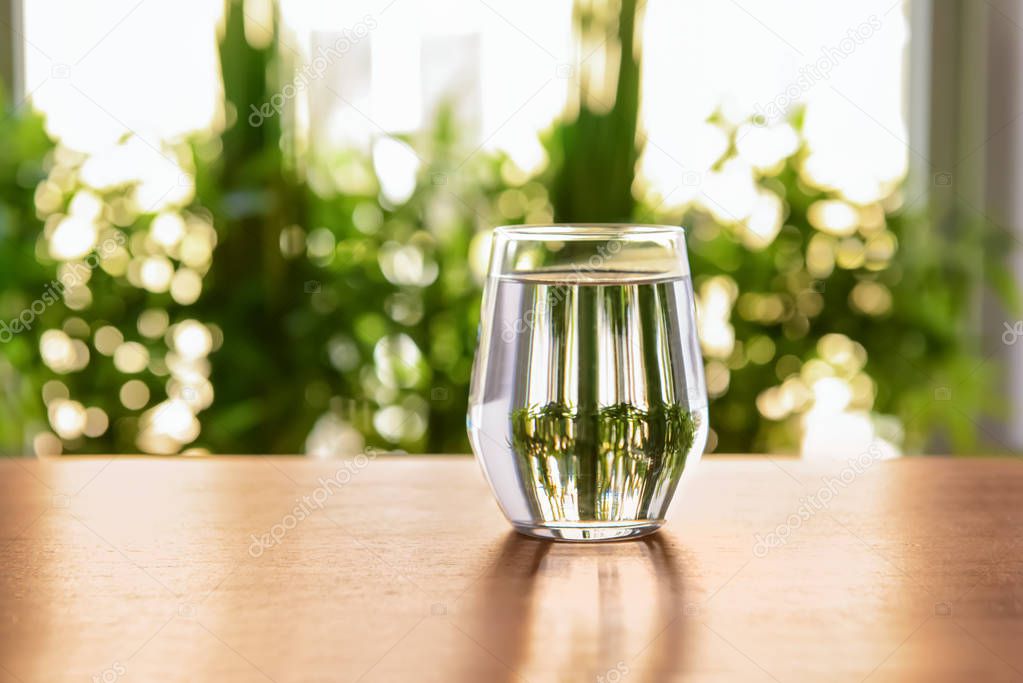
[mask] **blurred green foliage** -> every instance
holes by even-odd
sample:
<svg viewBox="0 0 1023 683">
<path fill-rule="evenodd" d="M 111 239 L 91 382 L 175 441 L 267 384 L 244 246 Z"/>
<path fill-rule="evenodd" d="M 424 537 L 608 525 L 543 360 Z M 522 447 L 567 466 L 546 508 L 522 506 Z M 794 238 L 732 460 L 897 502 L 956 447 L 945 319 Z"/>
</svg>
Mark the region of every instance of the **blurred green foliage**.
<svg viewBox="0 0 1023 683">
<path fill-rule="evenodd" d="M 751 171 L 760 198 L 780 213 L 776 232 L 765 237 L 752 216 L 731 217 L 698 202 L 670 210 L 638 192 L 635 168 L 644 146 L 638 126 L 640 49 L 634 38 L 639 19 L 635 2 L 579 2 L 574 20 L 584 55 L 600 49 L 616 61 L 618 80 L 598 86 L 581 73 L 564 116 L 543 136 L 549 164 L 536 178 L 525 175 L 507 158 L 467 147 L 453 109 L 444 109 L 427 131 L 389 141 L 417 159 L 414 191 L 400 202 L 387 199 L 370 153 L 358 149 L 301 158 L 280 116 L 251 125 L 244 114 L 263 105 L 289 81 L 290 67 L 276 41 L 257 47 L 246 40 L 240 2 L 229 0 L 220 50 L 225 100 L 223 126 L 187 144 L 162 145 L 173 201 L 147 195 L 141 181 L 131 178 L 98 190 L 86 181 L 88 158 L 51 144 L 38 117 L 3 103 L 0 131 L 0 319 L 7 325 L 30 311 L 29 329 L 2 338 L 0 452 L 101 452 L 333 452 L 373 445 L 414 451 L 467 452 L 464 415 L 479 312 L 481 273 L 490 227 L 517 222 L 637 220 L 687 225 L 712 398 L 711 421 L 719 451 L 796 451 L 823 386 L 837 391 L 844 409 L 867 416 L 878 437 L 914 451 L 942 432 L 958 450 L 977 445 L 976 415 L 991 393 L 967 324 L 980 274 L 956 257 L 964 242 L 983 247 L 996 237 L 988 225 L 970 226 L 954 238 L 929 231 L 925 216 L 900 206 L 898 196 L 859 206 L 806 177 L 804 145 L 798 143 L 774 164 Z M 68 259 L 53 253 L 51 244 L 67 217 L 96 206 L 94 251 Z M 100 264 L 36 314 L 31 307 L 53 281 L 91 257 Z M 732 141 L 715 172 L 741 157 L 740 139 L 760 126 L 719 122 Z M 828 208 L 854 217 L 847 227 L 826 218 Z M 169 226 L 182 232 L 173 239 L 160 237 Z M 171 285 L 154 284 L 170 267 Z"/>
<path fill-rule="evenodd" d="M 468 267 L 471 241 L 493 217 L 503 159 L 480 156 L 468 159 L 451 113 L 443 113 L 426 134 L 401 140 L 421 161 L 414 193 L 397 207 L 384 200 L 371 158 L 354 150 L 311 160 L 300 178 L 296 165 L 283 158 L 279 120 L 272 117 L 256 128 L 240 120 L 209 143 L 218 149 L 213 164 L 198 167 L 199 203 L 217 215 L 219 241 L 200 310 L 224 329 L 224 343 L 212 368 L 218 399 L 204 415 L 203 443 L 215 451 L 262 450 L 287 453 L 303 449 L 306 437 L 321 418 L 326 442 L 343 437 L 345 428 L 356 427 L 372 444 L 421 451 L 465 451 L 464 410 L 479 308 L 479 283 Z M 284 85 L 275 74 L 289 75 L 273 45 L 256 48 L 245 41 L 242 13 L 231 3 L 221 48 L 228 111 L 245 112 L 268 101 Z"/>
<path fill-rule="evenodd" d="M 855 207 L 856 223 L 848 234 L 834 235 L 816 228 L 808 215 L 828 202 L 842 200 L 838 193 L 809 185 L 799 174 L 808 151 L 803 146 L 757 180 L 758 187 L 783 199 L 785 215 L 782 229 L 767 247 L 750 249 L 740 236 L 744 225 L 724 227 L 707 210 L 689 210 L 679 219 L 690 228 L 690 257 L 698 288 L 716 275 L 735 301 L 729 319 L 737 342 L 707 373 L 711 385 L 716 371 L 728 374 L 726 389 L 712 402 L 712 421 L 721 451 L 765 450 L 774 452 L 798 450 L 806 412 L 813 407 L 812 384 L 818 378 L 836 376 L 854 388 L 850 408 L 870 412 L 878 435 L 914 453 L 933 445 L 938 437 L 960 452 L 978 446 L 977 415 L 997 413 L 995 397 L 989 393 L 991 373 L 984 370 L 970 316 L 979 281 L 960 254 L 966 239 L 987 241 L 989 254 L 1000 236 L 985 225 L 973 225 L 967 233 L 948 237 L 930 229 L 922 210 L 910 208 L 885 211 L 883 202 Z M 766 419 L 758 400 L 768 400 L 764 391 L 787 383 L 796 403 L 779 419 Z M 791 398 L 774 394 L 777 403 Z"/>
<path fill-rule="evenodd" d="M 0 358 L 0 452 L 20 452 L 35 430 L 46 429 L 45 410 L 39 395 L 40 370 L 36 335 L 17 334 L 10 329 L 11 321 L 32 303 L 54 276 L 51 268 L 37 260 L 35 251 L 40 224 L 35 218 L 34 195 L 36 186 L 47 175 L 43 163 L 52 146 L 40 119 L 9 100 L 3 86 L 0 82 L 0 242 L 4 246 L 0 251 L 0 342 L 4 345 Z"/>
</svg>

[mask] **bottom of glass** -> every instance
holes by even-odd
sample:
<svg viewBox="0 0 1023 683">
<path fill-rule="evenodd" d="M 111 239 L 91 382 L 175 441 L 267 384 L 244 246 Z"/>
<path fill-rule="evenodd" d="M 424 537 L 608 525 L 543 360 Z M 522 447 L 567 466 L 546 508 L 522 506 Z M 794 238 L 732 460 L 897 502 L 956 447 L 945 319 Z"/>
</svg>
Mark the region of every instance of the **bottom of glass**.
<svg viewBox="0 0 1023 683">
<path fill-rule="evenodd" d="M 606 522 L 587 522 L 513 523 L 515 530 L 524 535 L 543 539 L 570 542 L 600 542 L 617 541 L 641 537 L 654 533 L 664 524 L 664 520 L 641 520 Z"/>
</svg>

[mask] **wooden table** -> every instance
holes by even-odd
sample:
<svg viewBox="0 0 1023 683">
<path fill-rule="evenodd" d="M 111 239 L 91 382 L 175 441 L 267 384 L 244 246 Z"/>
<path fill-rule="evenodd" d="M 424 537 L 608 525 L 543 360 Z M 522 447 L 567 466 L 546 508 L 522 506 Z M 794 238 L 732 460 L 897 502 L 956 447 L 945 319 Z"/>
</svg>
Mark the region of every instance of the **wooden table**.
<svg viewBox="0 0 1023 683">
<path fill-rule="evenodd" d="M 1023 463 L 1014 460 L 914 459 L 874 463 L 859 471 L 778 458 L 706 458 L 673 509 L 673 522 L 648 540 L 596 545 L 550 544 L 511 533 L 472 459 L 455 457 L 380 457 L 366 461 L 314 461 L 290 458 L 0 460 L 0 682 L 17 681 L 610 681 L 1023 681 Z"/>
</svg>

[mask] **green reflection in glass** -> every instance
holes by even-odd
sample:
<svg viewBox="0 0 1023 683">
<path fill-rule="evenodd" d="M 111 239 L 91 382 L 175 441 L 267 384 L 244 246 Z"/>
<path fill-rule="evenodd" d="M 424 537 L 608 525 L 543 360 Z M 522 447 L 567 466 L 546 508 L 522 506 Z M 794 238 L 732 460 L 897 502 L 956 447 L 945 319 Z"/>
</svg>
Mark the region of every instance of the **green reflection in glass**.
<svg viewBox="0 0 1023 683">
<path fill-rule="evenodd" d="M 537 513 L 549 520 L 628 520 L 649 518 L 658 502 L 669 497 L 681 474 L 697 432 L 697 417 L 677 403 L 659 403 L 646 410 L 624 402 L 590 411 L 576 410 L 562 403 L 549 403 L 545 405 L 516 409 L 511 414 L 513 451 L 521 462 L 528 496 Z M 580 430 L 594 434 L 593 444 L 580 438 Z"/>
</svg>

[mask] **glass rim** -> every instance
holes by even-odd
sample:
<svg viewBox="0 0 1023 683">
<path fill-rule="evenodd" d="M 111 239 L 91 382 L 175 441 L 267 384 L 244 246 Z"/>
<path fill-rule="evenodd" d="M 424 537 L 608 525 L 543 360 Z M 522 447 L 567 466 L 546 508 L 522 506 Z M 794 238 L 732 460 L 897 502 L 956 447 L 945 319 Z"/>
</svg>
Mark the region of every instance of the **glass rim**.
<svg viewBox="0 0 1023 683">
<path fill-rule="evenodd" d="M 580 222 L 578 223 L 554 223 L 505 225 L 495 228 L 495 234 L 514 239 L 525 239 L 574 240 L 627 238 L 631 236 L 642 237 L 685 237 L 687 232 L 685 227 L 674 225 L 627 223 L 596 223 Z"/>
</svg>

